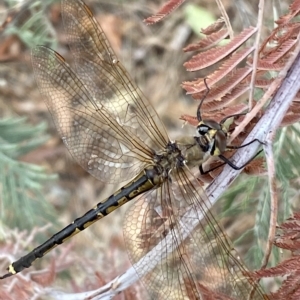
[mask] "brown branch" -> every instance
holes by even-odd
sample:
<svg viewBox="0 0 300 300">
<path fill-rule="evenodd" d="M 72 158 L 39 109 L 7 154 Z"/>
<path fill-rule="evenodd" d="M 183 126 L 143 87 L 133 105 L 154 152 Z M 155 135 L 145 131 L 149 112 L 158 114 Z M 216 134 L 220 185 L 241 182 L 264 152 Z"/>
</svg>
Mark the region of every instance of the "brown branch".
<svg viewBox="0 0 300 300">
<path fill-rule="evenodd" d="M 229 33 L 230 39 L 233 39 L 234 37 L 234 35 L 230 20 L 230 19 L 227 13 L 221 0 L 216 0 L 216 2 L 226 25 L 226 27 Z"/>
<path fill-rule="evenodd" d="M 261 32 L 263 27 L 262 25 L 263 21 L 264 5 L 264 0 L 260 0 L 259 3 L 258 18 L 258 22 L 257 26 L 258 30 L 256 36 L 254 47 L 255 48 L 253 60 L 252 70 L 257 70 L 257 66 L 259 55 L 259 44 L 261 36 Z M 251 111 L 253 106 L 254 85 L 254 83 L 256 79 L 257 74 L 256 72 L 252 72 L 249 94 L 249 106 L 248 110 Z"/>
</svg>

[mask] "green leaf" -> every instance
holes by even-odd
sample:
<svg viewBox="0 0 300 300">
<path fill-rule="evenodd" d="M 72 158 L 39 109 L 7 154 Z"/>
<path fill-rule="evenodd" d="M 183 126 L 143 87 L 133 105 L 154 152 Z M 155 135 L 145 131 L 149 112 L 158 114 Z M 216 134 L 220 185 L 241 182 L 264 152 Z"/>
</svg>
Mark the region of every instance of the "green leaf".
<svg viewBox="0 0 300 300">
<path fill-rule="evenodd" d="M 209 10 L 203 8 L 197 5 L 191 4 L 189 4 L 185 6 L 185 12 L 186 20 L 187 22 L 195 33 L 199 35 L 202 28 L 204 28 L 212 24 L 215 20 L 214 16 L 211 14 Z"/>
<path fill-rule="evenodd" d="M 41 226 L 45 224 L 45 219 L 56 222 L 54 218 L 55 214 L 52 206 L 48 203 L 44 197 L 44 184 L 56 178 L 56 175 L 47 175 L 43 167 L 23 162 L 17 161 L 18 157 L 27 153 L 44 143 L 49 137 L 45 134 L 46 126 L 44 122 L 36 126 L 27 125 L 25 118 L 8 118 L 4 119 L 0 119 L 0 186 L 0 195 L 1 203 L 0 216 L 2 223 L 10 227 L 18 227 L 24 229 L 30 229 L 36 226 Z"/>
<path fill-rule="evenodd" d="M 222 204 L 222 216 L 230 216 L 235 219 L 244 218 L 248 213 L 250 219 L 252 215 L 253 226 L 241 234 L 239 238 L 234 242 L 237 247 L 250 244 L 245 261 L 247 266 L 253 269 L 257 269 L 261 267 L 262 259 L 265 249 L 268 236 L 270 215 L 271 214 L 269 185 L 267 176 L 251 176 L 241 175 L 234 183 L 230 189 L 223 195 Z M 279 224 L 292 215 L 292 211 L 293 203 L 292 199 L 297 198 L 299 189 L 300 151 L 298 151 L 299 147 L 300 125 L 295 123 L 294 125 L 278 130 L 273 146 L 273 149 L 275 162 L 278 198 L 278 217 L 277 221 Z M 273 246 L 271 256 L 268 264 L 273 266 L 278 264 L 280 258 L 279 249 Z"/>
</svg>

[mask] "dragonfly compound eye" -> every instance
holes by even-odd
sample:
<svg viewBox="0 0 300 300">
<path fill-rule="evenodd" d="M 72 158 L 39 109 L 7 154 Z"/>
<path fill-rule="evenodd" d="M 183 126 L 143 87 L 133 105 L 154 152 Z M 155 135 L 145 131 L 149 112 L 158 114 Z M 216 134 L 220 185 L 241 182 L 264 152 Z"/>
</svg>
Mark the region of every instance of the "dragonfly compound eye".
<svg viewBox="0 0 300 300">
<path fill-rule="evenodd" d="M 200 124 L 202 125 L 197 126 L 197 130 L 200 136 L 206 135 L 210 129 L 210 127 L 204 124 Z"/>
</svg>

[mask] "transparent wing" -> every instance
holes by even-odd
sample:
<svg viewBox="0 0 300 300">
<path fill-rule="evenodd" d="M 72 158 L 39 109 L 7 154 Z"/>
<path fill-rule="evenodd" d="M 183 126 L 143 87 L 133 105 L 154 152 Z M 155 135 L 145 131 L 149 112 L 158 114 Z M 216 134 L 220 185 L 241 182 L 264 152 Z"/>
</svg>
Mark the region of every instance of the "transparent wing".
<svg viewBox="0 0 300 300">
<path fill-rule="evenodd" d="M 132 263 L 135 264 L 136 271 L 150 293 L 153 299 L 174 299 L 178 300 L 185 299 L 264 299 L 263 293 L 257 287 L 250 298 L 249 297 L 254 285 L 250 279 L 246 278 L 246 271 L 241 264 L 225 234 L 218 225 L 213 216 L 206 209 L 207 200 L 203 193 L 201 188 L 196 179 L 181 170 L 173 175 L 172 182 L 167 181 L 159 188 L 148 193 L 136 203 L 127 214 L 124 229 L 124 233 L 126 244 Z"/>
<path fill-rule="evenodd" d="M 77 1 L 63 0 L 62 6 L 64 26 L 68 39 L 72 54 L 75 59 L 76 69 L 76 73 L 84 84 L 92 97 L 95 104 L 101 103 L 111 115 L 114 118 L 133 135 L 137 136 L 153 149 L 157 151 L 164 147 L 168 141 L 168 137 L 164 127 L 155 110 L 136 85 L 134 84 L 129 75 L 114 53 L 102 29 L 95 19 L 87 6 L 81 1 Z"/>
<path fill-rule="evenodd" d="M 148 147 L 141 139 L 130 132 L 115 117 L 110 114 L 100 101 L 95 102 L 93 97 L 85 86 L 60 55 L 53 50 L 42 46 L 38 46 L 32 50 L 32 60 L 35 76 L 41 92 L 45 97 L 48 108 L 51 113 L 58 131 L 71 154 L 81 166 L 91 174 L 102 181 L 119 182 L 130 179 L 138 173 L 153 156 L 153 150 Z"/>
</svg>

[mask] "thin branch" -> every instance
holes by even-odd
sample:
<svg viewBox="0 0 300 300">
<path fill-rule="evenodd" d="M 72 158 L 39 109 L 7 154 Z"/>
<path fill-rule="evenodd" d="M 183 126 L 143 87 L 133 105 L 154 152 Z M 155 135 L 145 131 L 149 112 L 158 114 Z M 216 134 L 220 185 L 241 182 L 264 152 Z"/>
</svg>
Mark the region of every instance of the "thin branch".
<svg viewBox="0 0 300 300">
<path fill-rule="evenodd" d="M 222 15 L 223 16 L 226 27 L 227 27 L 230 38 L 231 39 L 235 38 L 234 37 L 234 35 L 230 20 L 225 8 L 224 7 L 224 6 L 221 0 L 216 0 L 216 2 L 218 6 L 219 10 Z"/>
<path fill-rule="evenodd" d="M 264 27 L 263 26 L 264 5 L 264 0 L 260 0 L 258 8 L 258 23 L 256 27 L 258 29 L 256 34 L 255 43 L 255 52 L 254 50 L 252 69 L 253 70 L 252 74 L 251 79 L 249 94 L 249 106 L 248 110 L 251 111 L 253 106 L 253 100 L 254 90 L 256 77 L 257 61 L 258 63 L 259 53 L 260 47 L 259 47 L 261 35 L 261 32 Z"/>
<path fill-rule="evenodd" d="M 276 177 L 274 155 L 273 156 L 272 144 L 275 132 L 271 132 L 268 136 L 266 140 L 266 144 L 264 148 L 268 169 L 268 173 L 270 193 L 270 221 L 268 237 L 267 245 L 266 249 L 262 263 L 262 268 L 266 268 L 270 256 L 273 243 L 275 238 L 276 226 L 278 211 L 278 198 L 276 188 Z"/>
</svg>

